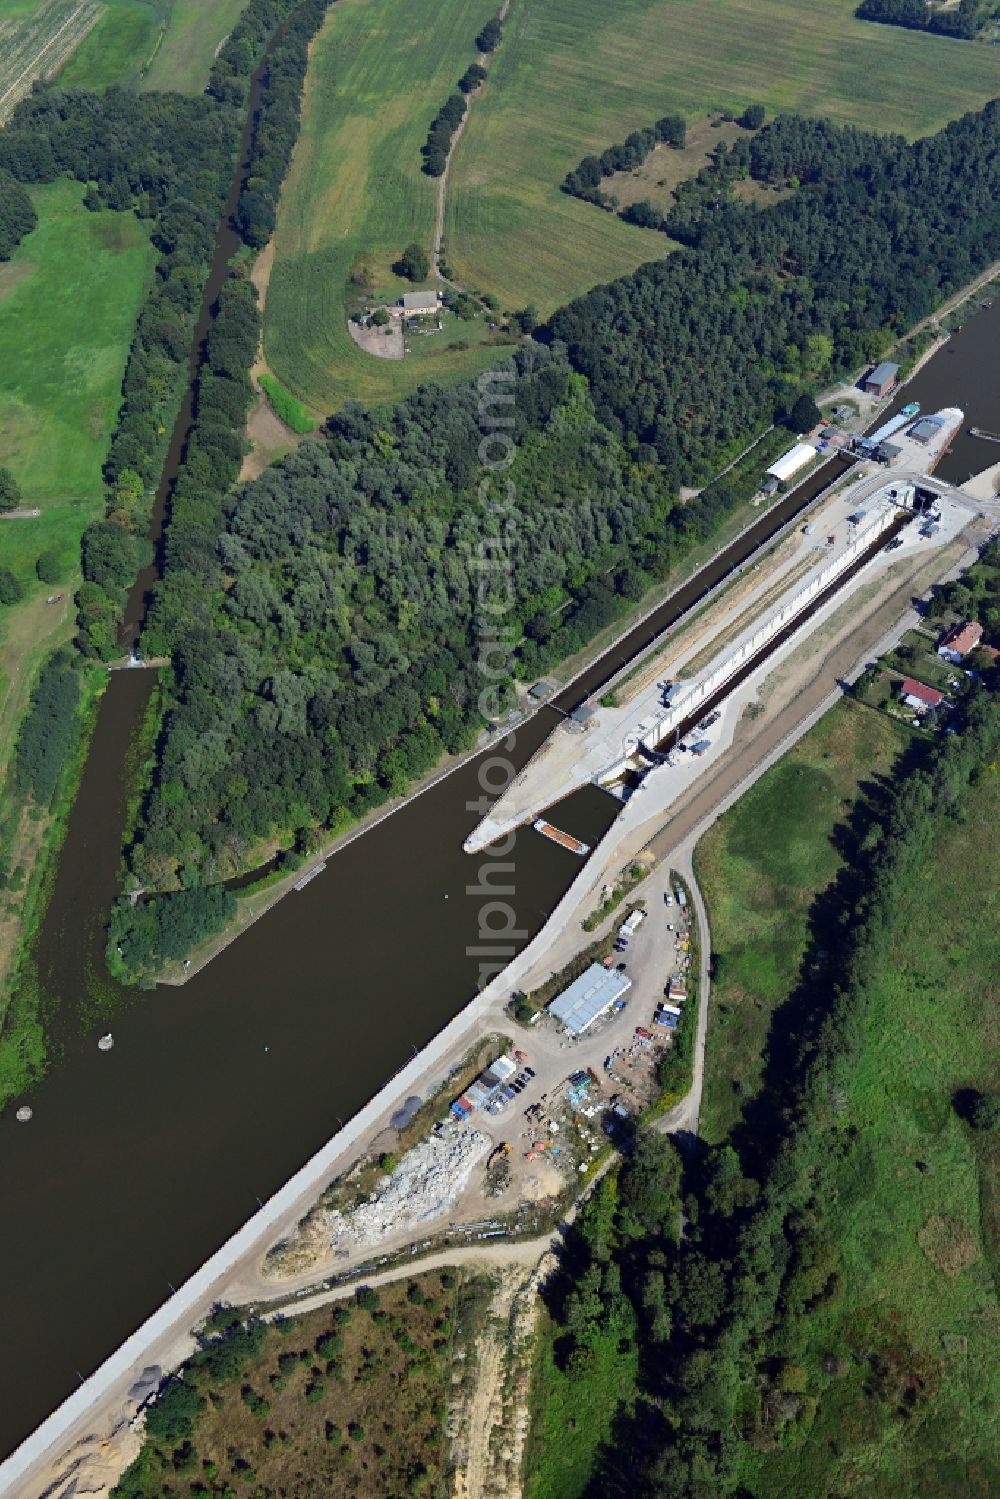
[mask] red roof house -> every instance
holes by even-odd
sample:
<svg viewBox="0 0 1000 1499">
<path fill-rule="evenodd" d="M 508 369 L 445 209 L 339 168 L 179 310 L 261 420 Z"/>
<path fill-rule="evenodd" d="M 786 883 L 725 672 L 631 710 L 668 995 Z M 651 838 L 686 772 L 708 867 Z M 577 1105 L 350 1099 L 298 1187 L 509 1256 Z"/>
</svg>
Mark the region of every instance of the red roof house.
<svg viewBox="0 0 1000 1499">
<path fill-rule="evenodd" d="M 950 628 L 942 637 L 938 645 L 938 654 L 956 664 L 979 645 L 983 634 L 983 628 L 980 623 L 973 621 L 965 621 Z"/>
<path fill-rule="evenodd" d="M 916 679 L 907 677 L 902 681 L 900 690 L 902 699 L 905 705 L 914 709 L 918 714 L 922 714 L 933 708 L 937 708 L 944 700 L 945 694 L 924 684 Z"/>
</svg>

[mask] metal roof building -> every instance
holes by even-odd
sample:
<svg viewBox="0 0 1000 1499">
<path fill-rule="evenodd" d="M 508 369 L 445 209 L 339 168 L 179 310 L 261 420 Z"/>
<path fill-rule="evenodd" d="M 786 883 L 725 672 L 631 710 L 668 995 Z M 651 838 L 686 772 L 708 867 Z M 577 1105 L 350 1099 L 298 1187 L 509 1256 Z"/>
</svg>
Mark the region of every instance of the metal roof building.
<svg viewBox="0 0 1000 1499">
<path fill-rule="evenodd" d="M 578 1035 L 583 1033 L 631 987 L 631 981 L 625 974 L 613 969 L 608 970 L 595 962 L 548 1005 L 549 1013 L 557 1019 L 570 1031 Z"/>
<path fill-rule="evenodd" d="M 799 443 L 772 463 L 766 473 L 780 481 L 785 481 L 816 457 L 816 449 L 809 444 Z"/>
</svg>

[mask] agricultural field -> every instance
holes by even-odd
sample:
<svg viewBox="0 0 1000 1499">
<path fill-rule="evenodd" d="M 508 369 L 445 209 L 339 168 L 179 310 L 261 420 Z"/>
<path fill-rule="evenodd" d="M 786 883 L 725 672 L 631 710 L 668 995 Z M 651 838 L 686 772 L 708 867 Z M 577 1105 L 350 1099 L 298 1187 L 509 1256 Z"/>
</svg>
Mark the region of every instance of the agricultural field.
<svg viewBox="0 0 1000 1499">
<path fill-rule="evenodd" d="M 794 990 L 811 934 L 811 910 L 816 896 L 832 882 L 842 864 L 839 833 L 866 787 L 887 775 L 910 736 L 905 724 L 846 699 L 820 720 L 702 839 L 696 851 L 696 870 L 711 914 L 714 966 L 701 1121 L 702 1134 L 713 1143 L 723 1140 L 739 1122 L 741 1112 L 760 1087 L 766 1045 L 776 1011 Z"/>
<path fill-rule="evenodd" d="M 0 126 L 7 120 L 19 101 L 27 95 L 36 80 L 50 78 L 56 74 L 100 21 L 104 7 L 96 0 L 0 0 Z"/>
<path fill-rule="evenodd" d="M 1000 66 L 993 50 L 855 20 L 855 0 L 805 5 L 797 0 L 636 0 L 611 8 L 600 0 L 514 0 L 482 99 L 477 102 L 455 154 L 449 179 L 445 231 L 446 255 L 458 278 L 516 308 L 533 301 L 546 314 L 575 295 L 665 253 L 664 236 L 631 226 L 559 191 L 564 176 L 586 153 L 598 153 L 668 111 L 679 110 L 692 121 L 716 109 L 741 110 L 748 102 L 761 101 L 771 110 L 796 109 L 873 129 L 898 130 L 911 137 L 929 132 L 994 96 L 1000 86 Z"/>
<path fill-rule="evenodd" d="M 460 378 L 486 366 L 503 352 L 483 340 L 484 324 L 452 321 L 450 333 L 413 339 L 413 353 L 402 360 L 377 359 L 354 346 L 347 329 L 347 305 L 362 287 L 372 297 L 393 299 L 412 287 L 394 276 L 390 266 L 409 242 L 417 240 L 430 252 L 434 229 L 436 182 L 421 171 L 421 150 L 431 121 L 475 56 L 474 36 L 497 8 L 496 0 L 441 0 L 433 5 L 405 0 L 336 0 L 316 41 L 306 85 L 301 133 L 281 199 L 265 313 L 264 349 L 268 365 L 281 382 L 317 413 L 329 412 L 348 399 L 375 401 L 396 399 L 424 382 Z"/>
<path fill-rule="evenodd" d="M 999 1036 L 995 1000 L 1000 978 L 1000 936 L 987 914 L 1000 886 L 1000 850 L 995 835 L 1000 799 L 996 773 L 979 777 L 959 821 L 940 816 L 934 850 L 895 906 L 870 978 L 865 1044 L 843 1103 L 851 1126 L 830 1185 L 837 1203 L 839 1288 L 794 1323 L 794 1341 L 781 1351 L 821 1391 L 813 1418 L 802 1422 L 797 1439 L 744 1455 L 745 1490 L 767 1499 L 795 1493 L 985 1498 L 996 1491 L 1000 1443 L 995 1415 L 1000 1388 L 996 1349 L 1000 1239 L 1000 1132 L 971 1125 L 971 1102 L 996 1090 Z M 793 902 L 783 908 L 795 920 Z"/>
<path fill-rule="evenodd" d="M 0 522 L 0 543 L 4 561 L 27 587 L 25 601 L 0 612 L 0 768 L 5 761 L 12 731 L 24 709 L 29 682 L 43 656 L 70 631 L 69 601 L 78 577 L 80 533 L 102 506 L 101 468 L 120 399 L 120 385 L 137 310 L 151 269 L 152 253 L 144 230 L 134 215 L 84 210 L 81 184 L 62 181 L 31 191 L 40 221 L 0 272 L 0 448 L 22 489 L 25 507 L 40 508 L 40 516 Z M 48 587 L 37 579 L 34 566 L 41 551 L 54 548 L 65 558 L 65 586 Z M 45 605 L 45 597 L 61 590 L 65 598 L 59 605 Z"/>
<path fill-rule="evenodd" d="M 472 1343 L 481 1327 L 490 1298 L 490 1281 L 445 1271 L 419 1275 L 277 1324 L 208 1343 L 207 1349 L 182 1371 L 184 1379 L 151 1408 L 144 1450 L 113 1491 L 114 1499 L 143 1499 L 179 1491 L 226 1494 L 235 1499 L 251 1499 L 262 1494 L 353 1494 L 359 1499 L 381 1499 L 443 1492 L 449 1450 L 445 1427 L 448 1406 L 459 1388 L 467 1395 L 473 1379 Z"/>
</svg>

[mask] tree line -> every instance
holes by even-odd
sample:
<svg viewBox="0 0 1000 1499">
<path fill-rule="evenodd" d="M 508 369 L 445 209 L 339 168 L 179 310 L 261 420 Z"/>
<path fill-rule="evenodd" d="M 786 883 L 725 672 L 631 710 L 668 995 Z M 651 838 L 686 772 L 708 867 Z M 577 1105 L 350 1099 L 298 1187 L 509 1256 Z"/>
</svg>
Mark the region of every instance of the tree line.
<svg viewBox="0 0 1000 1499">
<path fill-rule="evenodd" d="M 982 0 L 960 0 L 957 6 L 950 8 L 930 4 L 925 0 L 862 0 L 855 13 L 860 19 L 884 23 L 959 39 L 975 39 L 993 8 Z"/>
<path fill-rule="evenodd" d="M 754 176 L 796 187 L 789 197 L 763 210 L 735 199 L 722 181 L 698 200 L 694 212 L 680 204 L 665 226 L 684 248 L 570 304 L 551 317 L 547 337 L 565 344 L 573 365 L 587 376 L 599 417 L 610 430 L 635 443 L 638 456 L 660 460 L 674 484 L 694 484 L 710 473 L 719 451 L 763 424 L 796 386 L 818 386 L 836 373 L 855 369 L 996 258 L 1000 244 L 995 205 L 1000 184 L 1000 105 L 995 102 L 917 143 L 783 116 L 752 139 L 736 142 Z"/>
<path fill-rule="evenodd" d="M 37 224 L 37 215 L 30 197 L 24 188 L 9 173 L 3 172 L 0 176 L 0 261 L 8 261 L 20 242 Z"/>
<path fill-rule="evenodd" d="M 573 1355 L 612 1315 L 633 1327 L 640 1351 L 639 1395 L 634 1413 L 619 1416 L 612 1443 L 601 1453 L 586 1494 L 648 1499 L 739 1493 L 747 1446 L 791 1443 L 816 1410 L 817 1393 L 839 1370 L 806 1371 L 795 1363 L 799 1326 L 840 1294 L 843 1272 L 838 1249 L 837 1167 L 853 1147 L 849 1087 L 866 1045 L 868 1019 L 898 905 L 912 899 L 939 832 L 965 813 L 983 769 L 994 761 L 1000 741 L 1000 697 L 977 687 L 963 706 L 960 733 L 918 746 L 906 767 L 877 796 L 872 823 L 850 846 L 846 868 L 825 901 L 823 949 L 808 956 L 794 1022 L 773 1044 L 782 1054 L 771 1062 L 743 1155 L 728 1142 L 688 1157 L 681 1178 L 640 1133 L 637 1154 L 620 1169 L 627 1181 L 640 1163 L 641 1211 L 623 1213 L 621 1190 L 610 1180 L 575 1221 L 565 1273 L 548 1294 L 557 1324 L 556 1355 L 570 1374 L 585 1376 L 588 1362 Z M 969 1113 L 974 1128 L 996 1128 L 995 1101 L 979 1099 Z M 686 1230 L 679 1242 L 670 1208 L 681 1198 Z"/>
<path fill-rule="evenodd" d="M 158 254 L 154 282 L 139 313 L 122 383 L 122 401 L 104 469 L 107 492 L 107 517 L 88 528 L 81 547 L 84 581 L 78 595 L 78 644 L 84 654 L 108 659 L 116 654 L 125 598 L 136 572 L 151 556 L 145 537 L 152 498 L 189 363 L 192 335 L 239 140 L 250 80 L 273 30 L 295 10 L 294 0 L 251 0 L 213 66 L 207 94 L 199 98 L 109 89 L 101 94 L 52 88 L 36 91 L 19 106 L 0 138 L 0 180 L 7 174 L 20 183 L 48 182 L 67 175 L 87 184 L 85 206 L 133 212 L 152 223 L 152 242 Z M 306 0 L 303 19 L 296 16 L 273 75 L 264 80 L 260 122 L 255 143 L 272 187 L 277 162 L 287 165 L 287 73 L 302 46 L 303 26 L 315 29 L 318 0 Z M 272 121 L 267 110 L 272 93 L 279 102 Z"/>
<path fill-rule="evenodd" d="M 444 172 L 454 136 L 468 109 L 467 96 L 475 91 L 486 78 L 486 71 L 477 61 L 467 68 L 458 82 L 458 92 L 451 94 L 432 122 L 422 152 L 424 160 L 423 170 L 428 176 L 439 177 Z M 502 27 L 498 17 L 489 21 L 475 39 L 475 47 L 479 54 L 493 53 L 501 38 Z"/>
<path fill-rule="evenodd" d="M 267 55 L 261 86 L 261 103 L 254 119 L 249 169 L 239 197 L 235 218 L 236 226 L 245 242 L 254 249 L 263 248 L 273 232 L 281 188 L 300 129 L 301 97 L 308 62 L 309 46 L 321 26 L 332 0 L 303 0 L 292 12 Z"/>
</svg>

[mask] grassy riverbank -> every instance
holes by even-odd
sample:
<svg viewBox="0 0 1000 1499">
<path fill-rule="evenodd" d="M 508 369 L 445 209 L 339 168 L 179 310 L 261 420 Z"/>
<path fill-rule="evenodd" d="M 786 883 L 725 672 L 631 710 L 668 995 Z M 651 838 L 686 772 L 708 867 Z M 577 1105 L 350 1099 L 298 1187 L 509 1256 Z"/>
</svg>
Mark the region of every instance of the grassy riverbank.
<svg viewBox="0 0 1000 1499">
<path fill-rule="evenodd" d="M 69 751 L 64 759 L 52 801 L 46 808 L 37 806 L 30 794 L 13 787 L 10 769 L 3 790 L 4 813 L 0 829 L 0 857 L 8 872 L 0 896 L 0 1109 L 42 1076 L 47 1066 L 48 1048 L 42 1017 L 43 996 L 30 965 L 24 961 L 39 927 L 56 873 L 58 857 L 85 762 L 101 696 L 107 685 L 107 671 L 90 665 L 82 669 L 81 692 Z"/>
<path fill-rule="evenodd" d="M 701 1119 L 702 1134 L 714 1144 L 726 1138 L 760 1085 L 768 1039 L 775 1015 L 797 982 L 803 956 L 813 935 L 815 901 L 841 868 L 846 825 L 861 814 L 866 788 L 886 777 L 910 738 L 906 726 L 850 700 L 844 700 L 822 718 L 698 843 L 694 866 L 712 921 L 714 968 Z"/>
</svg>

